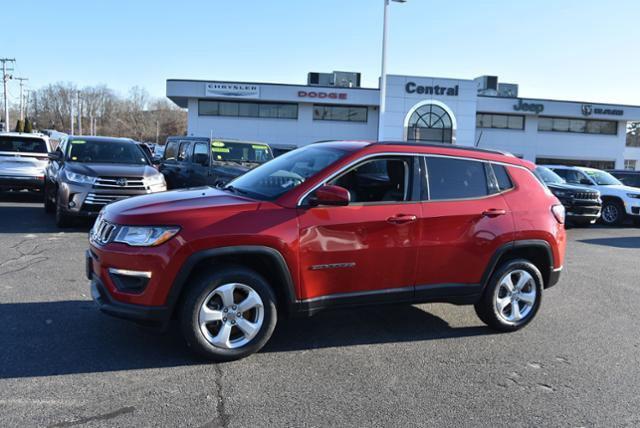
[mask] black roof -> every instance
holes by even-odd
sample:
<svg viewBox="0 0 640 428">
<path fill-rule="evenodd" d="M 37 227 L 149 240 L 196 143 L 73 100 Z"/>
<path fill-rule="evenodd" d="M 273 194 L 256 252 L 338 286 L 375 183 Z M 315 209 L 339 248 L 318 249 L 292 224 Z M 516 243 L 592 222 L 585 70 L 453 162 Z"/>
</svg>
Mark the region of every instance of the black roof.
<svg viewBox="0 0 640 428">
<path fill-rule="evenodd" d="M 114 141 L 123 142 L 130 142 L 135 143 L 134 139 L 128 138 L 115 137 L 103 136 L 91 136 L 75 135 L 71 135 L 67 138 L 71 141 L 76 140 L 92 141 L 101 142 L 110 142 Z"/>
</svg>

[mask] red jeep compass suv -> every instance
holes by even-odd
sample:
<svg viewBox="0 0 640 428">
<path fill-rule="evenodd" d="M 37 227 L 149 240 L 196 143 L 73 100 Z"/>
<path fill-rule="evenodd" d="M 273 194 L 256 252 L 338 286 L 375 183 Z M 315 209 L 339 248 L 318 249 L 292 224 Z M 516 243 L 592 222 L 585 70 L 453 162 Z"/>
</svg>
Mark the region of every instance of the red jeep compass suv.
<svg viewBox="0 0 640 428">
<path fill-rule="evenodd" d="M 216 360 L 232 360 L 256 352 L 270 339 L 278 317 L 312 313 L 327 308 L 379 303 L 447 302 L 457 304 L 474 304 L 477 314 L 488 326 L 505 331 L 517 330 L 531 321 L 539 309 L 543 290 L 557 283 L 562 268 L 565 248 L 564 208 L 533 173 L 534 164 L 498 152 L 446 145 L 397 143 L 329 142 L 309 145 L 287 153 L 239 177 L 222 189 L 207 187 L 146 195 L 117 202 L 104 207 L 91 232 L 86 264 L 94 299 L 107 314 L 143 322 L 165 324 L 173 318 L 179 319 L 185 339 L 197 352 Z"/>
</svg>

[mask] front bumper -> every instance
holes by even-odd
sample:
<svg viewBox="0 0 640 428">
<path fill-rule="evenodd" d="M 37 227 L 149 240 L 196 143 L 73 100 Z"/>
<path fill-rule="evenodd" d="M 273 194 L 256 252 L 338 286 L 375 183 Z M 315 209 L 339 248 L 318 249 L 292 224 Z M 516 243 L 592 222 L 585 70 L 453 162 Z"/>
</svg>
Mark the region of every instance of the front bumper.
<svg viewBox="0 0 640 428">
<path fill-rule="evenodd" d="M 59 195 L 63 209 L 63 212 L 67 215 L 82 217 L 96 217 L 104 206 L 110 203 L 127 198 L 165 191 L 167 186 L 153 186 L 146 190 L 116 189 L 111 190 L 97 189 L 93 186 L 64 182 L 61 186 Z"/>
<path fill-rule="evenodd" d="M 565 208 L 567 221 L 590 221 L 595 222 L 600 217 L 602 204 L 600 200 L 587 200 L 565 199 L 559 199 Z"/>
<path fill-rule="evenodd" d="M 93 257 L 89 250 L 86 253 L 86 272 L 87 278 L 91 281 L 90 285 L 92 298 L 102 312 L 115 317 L 129 320 L 144 324 L 161 325 L 166 325 L 169 321 L 171 317 L 171 312 L 169 308 L 165 306 L 147 306 L 120 302 L 114 299 L 108 290 L 97 275 L 92 271 L 93 261 Z"/>
<path fill-rule="evenodd" d="M 43 190 L 44 186 L 44 178 L 42 175 L 38 176 L 6 175 L 0 175 L 0 189 L 7 190 L 21 190 L 25 189 L 34 190 Z"/>
</svg>

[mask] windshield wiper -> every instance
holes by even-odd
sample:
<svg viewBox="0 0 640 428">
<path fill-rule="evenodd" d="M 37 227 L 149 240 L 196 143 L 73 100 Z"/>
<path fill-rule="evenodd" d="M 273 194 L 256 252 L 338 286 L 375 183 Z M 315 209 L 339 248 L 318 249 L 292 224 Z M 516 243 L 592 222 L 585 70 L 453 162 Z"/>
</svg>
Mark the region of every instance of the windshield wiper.
<svg viewBox="0 0 640 428">
<path fill-rule="evenodd" d="M 227 190 L 232 192 L 233 193 L 248 195 L 250 192 L 238 188 L 231 185 L 230 185 L 223 187 L 223 190 Z"/>
</svg>

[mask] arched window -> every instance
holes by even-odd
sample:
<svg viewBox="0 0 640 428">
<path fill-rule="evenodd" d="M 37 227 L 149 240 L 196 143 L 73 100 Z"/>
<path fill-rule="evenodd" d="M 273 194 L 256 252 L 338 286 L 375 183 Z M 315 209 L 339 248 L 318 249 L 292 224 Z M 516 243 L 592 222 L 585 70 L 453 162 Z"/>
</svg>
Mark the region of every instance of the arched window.
<svg viewBox="0 0 640 428">
<path fill-rule="evenodd" d="M 443 108 L 435 104 L 424 104 L 414 111 L 409 119 L 407 126 L 407 141 L 432 142 L 452 144 L 453 129 L 451 116 Z"/>
</svg>

